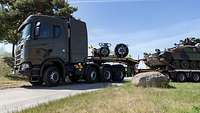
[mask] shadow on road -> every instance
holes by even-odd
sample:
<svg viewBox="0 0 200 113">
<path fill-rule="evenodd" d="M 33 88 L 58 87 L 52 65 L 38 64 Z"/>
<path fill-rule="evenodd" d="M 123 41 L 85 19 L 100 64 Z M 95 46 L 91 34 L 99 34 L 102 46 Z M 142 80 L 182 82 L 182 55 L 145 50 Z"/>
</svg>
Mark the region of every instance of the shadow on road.
<svg viewBox="0 0 200 113">
<path fill-rule="evenodd" d="M 32 86 L 30 85 L 26 86 L 22 86 L 22 88 L 31 89 L 40 89 L 55 90 L 88 90 L 97 89 L 109 87 L 114 86 L 119 86 L 128 81 L 124 81 L 123 83 L 87 83 L 83 82 L 73 83 L 68 83 L 60 85 L 55 87 L 39 86 Z"/>
</svg>

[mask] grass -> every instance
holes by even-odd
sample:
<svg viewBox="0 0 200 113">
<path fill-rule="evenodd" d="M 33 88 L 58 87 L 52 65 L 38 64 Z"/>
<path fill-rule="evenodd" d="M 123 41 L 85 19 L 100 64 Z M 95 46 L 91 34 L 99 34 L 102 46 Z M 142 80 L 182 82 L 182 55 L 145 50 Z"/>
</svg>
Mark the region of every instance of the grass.
<svg viewBox="0 0 200 113">
<path fill-rule="evenodd" d="M 1 57 L 0 60 L 0 89 L 8 88 L 13 87 L 17 87 L 25 83 L 25 82 L 24 80 L 17 77 L 15 77 L 11 76 L 12 70 L 8 63 L 5 63 L 5 59 Z"/>
<path fill-rule="evenodd" d="M 108 88 L 94 92 L 89 93 L 81 94 L 74 96 L 51 102 L 47 104 L 43 104 L 37 107 L 31 108 L 18 113 L 200 113 L 200 84 L 190 83 L 169 83 L 176 88 L 165 89 L 153 88 L 144 88 L 134 87 L 131 83 L 127 83 L 121 87 L 114 87 Z"/>
</svg>

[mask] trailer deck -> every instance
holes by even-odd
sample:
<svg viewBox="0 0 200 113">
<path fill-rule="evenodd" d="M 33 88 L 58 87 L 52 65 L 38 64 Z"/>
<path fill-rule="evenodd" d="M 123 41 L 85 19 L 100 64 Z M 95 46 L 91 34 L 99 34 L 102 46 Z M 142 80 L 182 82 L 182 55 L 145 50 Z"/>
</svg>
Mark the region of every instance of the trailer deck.
<svg viewBox="0 0 200 113">
<path fill-rule="evenodd" d="M 106 57 L 98 57 L 90 56 L 87 58 L 87 62 L 96 62 L 100 64 L 105 63 L 118 63 L 125 64 L 127 67 L 127 76 L 130 77 L 136 74 L 137 68 L 137 64 L 139 64 L 139 61 L 137 60 L 135 60 L 131 58 L 118 58 L 113 56 L 112 58 L 112 56 Z"/>
</svg>

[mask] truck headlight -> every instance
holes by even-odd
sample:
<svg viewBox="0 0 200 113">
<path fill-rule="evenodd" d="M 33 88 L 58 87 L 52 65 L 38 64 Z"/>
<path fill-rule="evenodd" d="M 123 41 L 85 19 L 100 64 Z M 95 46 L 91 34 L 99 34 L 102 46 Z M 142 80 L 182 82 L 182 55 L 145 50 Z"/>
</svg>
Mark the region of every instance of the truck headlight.
<svg viewBox="0 0 200 113">
<path fill-rule="evenodd" d="M 21 66 L 21 70 L 24 71 L 30 68 L 30 64 L 28 63 L 23 63 Z"/>
</svg>

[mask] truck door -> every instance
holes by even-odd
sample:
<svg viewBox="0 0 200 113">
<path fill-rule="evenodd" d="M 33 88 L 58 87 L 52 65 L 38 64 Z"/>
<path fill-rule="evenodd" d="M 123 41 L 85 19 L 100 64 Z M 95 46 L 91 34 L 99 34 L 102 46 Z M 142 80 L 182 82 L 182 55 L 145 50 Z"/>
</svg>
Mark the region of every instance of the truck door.
<svg viewBox="0 0 200 113">
<path fill-rule="evenodd" d="M 51 32 L 53 28 L 52 28 L 51 24 L 48 21 L 38 20 L 34 22 L 34 28 L 33 32 L 34 31 L 33 35 L 34 35 L 33 39 L 30 44 L 30 48 L 29 46 L 31 61 L 35 62 L 33 63 L 35 64 L 41 64 L 41 62 L 48 58 L 50 58 L 54 55 L 52 55 L 53 47 L 53 33 Z"/>
<path fill-rule="evenodd" d="M 54 57 L 57 57 L 61 59 L 66 62 L 67 62 L 68 58 L 68 54 L 67 56 L 68 50 L 66 49 L 68 44 L 67 39 L 65 36 L 67 32 L 65 32 L 65 26 L 61 24 L 57 23 L 58 24 L 54 24 L 53 27 L 53 46 L 54 50 L 53 53 Z"/>
</svg>

